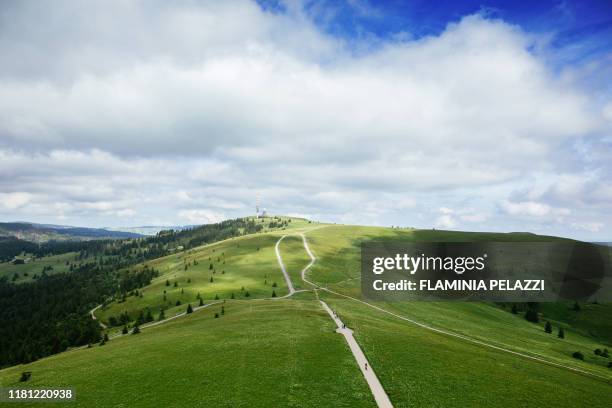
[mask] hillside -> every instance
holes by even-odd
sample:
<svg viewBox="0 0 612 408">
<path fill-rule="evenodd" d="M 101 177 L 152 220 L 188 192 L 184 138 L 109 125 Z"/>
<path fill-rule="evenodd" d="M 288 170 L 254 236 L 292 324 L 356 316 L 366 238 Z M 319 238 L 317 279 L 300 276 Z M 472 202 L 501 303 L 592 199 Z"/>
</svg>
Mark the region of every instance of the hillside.
<svg viewBox="0 0 612 408">
<path fill-rule="evenodd" d="M 184 406 L 200 403 L 206 406 L 329 406 L 374 406 L 371 394 L 347 346 L 319 304 L 318 297 L 331 306 L 352 330 L 394 406 L 607 406 L 612 384 L 608 360 L 591 352 L 611 345 L 601 316 L 610 316 L 610 304 L 586 305 L 572 315 L 562 312 L 567 305 L 541 307 L 542 317 L 566 328 L 565 340 L 544 332 L 542 323 L 534 324 L 498 305 L 483 303 L 421 302 L 367 303 L 360 300 L 360 243 L 366 239 L 437 240 L 540 240 L 551 239 L 530 234 L 489 234 L 316 224 L 294 218 L 282 229 L 273 228 L 196 247 L 137 264 L 131 270 L 154 270 L 160 273 L 142 288 L 110 297 L 94 314 L 106 326 L 111 339 L 106 345 L 69 351 L 25 365 L 0 370 L 0 386 L 17 385 L 21 371 L 32 371 L 31 387 L 73 385 L 77 390 L 77 406 L 87 406 L 93 401 L 104 401 L 101 406 L 146 406 L 159 403 Z M 297 292 L 283 299 L 289 293 L 275 253 L 275 247 Z M 304 247 L 304 239 L 317 260 L 304 274 L 311 283 L 302 280 L 302 272 L 311 261 Z M 136 323 L 143 329 L 139 335 L 120 335 L 124 325 L 131 331 Z M 584 352 L 585 362 L 572 358 L 573 351 Z M 185 314 L 188 303 L 196 312 Z"/>
<path fill-rule="evenodd" d="M 0 237 L 14 237 L 22 240 L 40 243 L 51 241 L 87 240 L 94 239 L 117 239 L 138 238 L 144 236 L 135 232 L 115 231 L 105 229 L 40 224 L 20 222 L 14 222 L 12 223 L 0 223 Z"/>
</svg>

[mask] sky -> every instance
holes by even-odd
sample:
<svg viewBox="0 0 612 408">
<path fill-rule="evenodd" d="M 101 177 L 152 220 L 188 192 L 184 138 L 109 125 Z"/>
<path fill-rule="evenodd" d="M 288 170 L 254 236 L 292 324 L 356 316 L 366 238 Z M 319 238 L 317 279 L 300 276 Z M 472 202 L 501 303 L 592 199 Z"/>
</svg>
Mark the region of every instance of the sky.
<svg viewBox="0 0 612 408">
<path fill-rule="evenodd" d="M 254 214 L 257 197 L 270 214 L 298 215 L 325 222 L 481 231 L 524 231 L 592 240 L 611 240 L 612 224 L 612 4 L 608 1 L 485 2 L 481 1 L 375 1 L 357 0 L 317 1 L 124 1 L 86 2 L 60 1 L 3 1 L 0 10 L 0 221 L 20 221 L 99 227 L 200 224 Z"/>
</svg>

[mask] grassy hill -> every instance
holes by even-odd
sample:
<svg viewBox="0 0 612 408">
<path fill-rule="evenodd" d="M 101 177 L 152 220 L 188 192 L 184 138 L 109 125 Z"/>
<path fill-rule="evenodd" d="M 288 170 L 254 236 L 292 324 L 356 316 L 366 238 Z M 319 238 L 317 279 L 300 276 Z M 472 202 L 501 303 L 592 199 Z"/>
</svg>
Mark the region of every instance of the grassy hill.
<svg viewBox="0 0 612 408">
<path fill-rule="evenodd" d="M 278 240 L 281 256 L 296 290 L 313 288 L 301 280 L 300 271 L 310 262 L 299 234 L 304 232 L 317 261 L 307 273 L 310 280 L 339 294 L 317 291 L 351 328 L 395 406 L 608 406 L 612 377 L 605 358 L 592 354 L 593 349 L 609 346 L 606 318 L 610 316 L 611 305 L 584 305 L 581 311 L 568 314 L 564 304 L 543 305 L 543 316 L 566 329 L 565 340 L 544 332 L 543 323 L 534 324 L 496 304 L 478 303 L 424 302 L 375 303 L 382 311 L 340 295 L 360 298 L 360 243 L 366 239 L 438 240 L 541 240 L 549 238 L 528 234 L 490 234 L 313 224 L 295 218 L 289 225 L 197 247 L 139 264 L 136 268 L 152 267 L 161 273 L 150 284 L 124 299 L 115 299 L 96 312 L 96 317 L 107 324 L 111 316 L 127 313 L 132 320 L 148 308 L 156 318 L 163 307 L 167 321 L 145 329 L 141 334 L 115 337 L 107 344 L 63 353 L 26 365 L 0 370 L 0 386 L 16 385 L 21 371 L 33 371 L 30 387 L 72 386 L 77 388 L 77 406 L 89 406 L 95 400 L 101 406 L 147 406 L 154 405 L 187 406 L 374 406 L 373 399 L 341 335 L 333 333 L 333 324 L 323 311 L 313 291 L 302 292 L 285 299 L 278 299 L 288 292 L 273 250 Z M 198 293 L 209 306 L 184 316 L 187 303 L 196 306 Z M 578 361 L 570 356 L 576 350 L 584 353 L 586 361 Z M 531 355 L 548 363 L 526 358 Z M 114 335 L 120 328 L 108 329 Z M 278 298 L 271 299 L 273 289 Z M 424 324 L 441 331 L 429 330 Z"/>
</svg>

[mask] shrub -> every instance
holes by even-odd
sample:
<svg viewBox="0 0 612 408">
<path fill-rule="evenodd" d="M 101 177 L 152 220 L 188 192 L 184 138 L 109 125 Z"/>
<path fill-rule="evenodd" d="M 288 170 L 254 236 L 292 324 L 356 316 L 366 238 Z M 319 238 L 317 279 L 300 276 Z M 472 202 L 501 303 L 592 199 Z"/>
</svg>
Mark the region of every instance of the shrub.
<svg viewBox="0 0 612 408">
<path fill-rule="evenodd" d="M 538 323 L 539 321 L 539 316 L 537 310 L 533 309 L 528 309 L 526 313 L 525 314 L 525 318 L 526 320 L 534 323 Z"/>
<path fill-rule="evenodd" d="M 558 338 L 564 339 L 563 338 L 565 337 L 564 333 L 564 329 L 561 327 L 560 326 L 558 333 Z"/>
<path fill-rule="evenodd" d="M 598 356 L 600 356 L 602 354 L 602 350 L 598 348 L 594 350 L 594 354 Z"/>
<path fill-rule="evenodd" d="M 141 331 L 138 325 L 137 325 L 133 327 L 132 333 L 133 335 L 138 334 L 141 332 Z"/>
<path fill-rule="evenodd" d="M 584 360 L 584 356 L 581 352 L 577 351 L 573 353 L 572 356 L 573 357 L 580 360 Z"/>
<path fill-rule="evenodd" d="M 24 371 L 26 372 L 22 372 L 19 380 L 20 382 L 24 382 L 28 381 L 31 377 L 31 372 L 29 371 Z"/>
<path fill-rule="evenodd" d="M 219 318 L 219 313 L 215 313 L 214 316 L 214 318 Z"/>
<path fill-rule="evenodd" d="M 552 333 L 552 325 L 548 320 L 545 325 L 545 332 L 548 333 Z"/>
<path fill-rule="evenodd" d="M 273 299 L 275 297 L 277 297 L 276 293 L 273 289 L 272 295 Z"/>
<path fill-rule="evenodd" d="M 128 333 L 128 329 L 127 326 L 124 326 L 122 330 L 122 334 L 126 334 Z"/>
</svg>

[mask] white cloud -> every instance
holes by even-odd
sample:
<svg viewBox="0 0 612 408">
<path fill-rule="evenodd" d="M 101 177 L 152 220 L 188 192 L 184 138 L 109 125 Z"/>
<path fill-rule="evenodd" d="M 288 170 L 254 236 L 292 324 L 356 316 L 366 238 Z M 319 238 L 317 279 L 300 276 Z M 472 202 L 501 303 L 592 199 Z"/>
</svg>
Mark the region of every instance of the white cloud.
<svg viewBox="0 0 612 408">
<path fill-rule="evenodd" d="M 29 203 L 32 199 L 32 194 L 25 192 L 14 192 L 12 193 L 0 193 L 0 206 L 6 209 L 12 210 L 17 209 L 24 206 Z"/>
<path fill-rule="evenodd" d="M 0 73 L 0 191 L 19 191 L 32 196 L 0 205 L 2 218 L 60 216 L 78 220 L 104 219 L 107 226 L 120 214 L 135 223 L 157 221 L 200 223 L 226 215 L 252 214 L 256 193 L 265 193 L 265 207 L 274 213 L 314 214 L 331 221 L 461 227 L 470 222 L 496 229 L 514 221 L 529 230 L 525 217 L 578 223 L 596 220 L 607 223 L 611 213 L 610 144 L 599 136 L 610 130 L 610 101 L 599 102 L 576 84 L 559 77 L 532 49 L 539 39 L 511 25 L 479 15 L 467 16 L 437 35 L 414 41 L 407 35 L 375 46 L 356 44 L 369 52 L 355 52 L 343 41 L 323 33 L 295 1 L 286 13 L 265 13 L 252 1 L 158 4 L 117 2 L 114 6 L 55 2 L 43 19 L 36 1 L 15 3 L 11 19 L 0 25 L 0 49 L 4 58 Z M 516 192 L 529 191 L 529 196 L 514 197 Z M 38 30 L 23 30 L 26 21 Z M 95 24 L 87 17 L 96 14 Z"/>
<path fill-rule="evenodd" d="M 191 209 L 189 210 L 181 210 L 179 213 L 179 218 L 191 224 L 207 224 L 219 222 L 227 218 L 224 214 L 215 212 L 209 210 L 201 209 Z"/>
<path fill-rule="evenodd" d="M 604 226 L 604 224 L 600 222 L 575 222 L 571 224 L 572 228 L 583 230 L 591 232 L 599 232 Z"/>
</svg>

